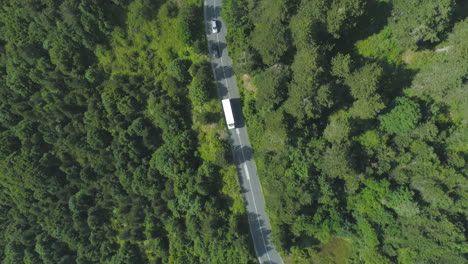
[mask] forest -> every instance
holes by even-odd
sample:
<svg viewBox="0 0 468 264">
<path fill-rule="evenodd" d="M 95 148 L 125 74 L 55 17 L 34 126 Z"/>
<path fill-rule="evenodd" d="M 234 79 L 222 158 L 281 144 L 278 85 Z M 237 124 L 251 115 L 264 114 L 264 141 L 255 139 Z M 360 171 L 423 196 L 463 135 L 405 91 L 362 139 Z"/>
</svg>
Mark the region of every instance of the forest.
<svg viewBox="0 0 468 264">
<path fill-rule="evenodd" d="M 276 247 L 280 249 L 285 263 L 373 263 L 377 264 L 390 263 L 468 263 L 468 1 L 459 0 L 223 0 L 222 14 L 228 29 L 227 42 L 243 98 L 243 109 L 263 189 Z"/>
<path fill-rule="evenodd" d="M 202 0 L 0 0 L 0 263 L 54 264 L 237 263 L 256 263 L 239 184 L 212 75 L 205 36 Z M 468 259 L 468 3 L 463 0 L 223 0 L 222 15 L 228 30 L 228 47 L 242 93 L 243 109 L 273 231 L 274 242 L 286 264 L 345 263 L 442 263 L 465 264 Z"/>
<path fill-rule="evenodd" d="M 72 264 L 108 263 L 123 264 L 165 263 L 256 263 L 237 176 L 228 144 L 220 104 L 215 91 L 205 37 L 202 2 L 194 0 L 0 0 L 0 200 L 0 262 L 7 264 Z"/>
</svg>

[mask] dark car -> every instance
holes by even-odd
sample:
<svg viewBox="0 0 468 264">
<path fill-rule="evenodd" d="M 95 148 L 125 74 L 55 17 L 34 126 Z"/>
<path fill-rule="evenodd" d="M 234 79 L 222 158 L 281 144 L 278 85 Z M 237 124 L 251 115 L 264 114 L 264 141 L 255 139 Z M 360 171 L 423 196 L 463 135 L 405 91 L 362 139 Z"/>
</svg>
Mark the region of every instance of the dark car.
<svg viewBox="0 0 468 264">
<path fill-rule="evenodd" d="M 220 57 L 220 52 L 218 46 L 215 44 L 214 43 L 211 47 L 211 50 L 213 57 L 218 58 Z"/>
</svg>

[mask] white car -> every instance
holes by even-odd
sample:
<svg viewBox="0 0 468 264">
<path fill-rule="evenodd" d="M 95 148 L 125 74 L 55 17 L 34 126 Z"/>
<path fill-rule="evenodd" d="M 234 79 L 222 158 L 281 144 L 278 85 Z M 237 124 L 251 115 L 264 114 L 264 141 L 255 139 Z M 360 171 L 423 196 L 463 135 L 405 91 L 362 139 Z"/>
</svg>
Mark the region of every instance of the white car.
<svg viewBox="0 0 468 264">
<path fill-rule="evenodd" d="M 217 22 L 216 20 L 211 20 L 210 23 L 212 33 L 218 33 Z"/>
</svg>

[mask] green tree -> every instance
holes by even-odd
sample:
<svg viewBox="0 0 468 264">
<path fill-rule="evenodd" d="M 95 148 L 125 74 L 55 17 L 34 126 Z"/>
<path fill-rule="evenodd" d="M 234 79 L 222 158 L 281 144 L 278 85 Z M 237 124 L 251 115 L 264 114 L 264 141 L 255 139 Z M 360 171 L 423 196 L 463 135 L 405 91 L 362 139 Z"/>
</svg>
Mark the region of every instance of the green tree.
<svg viewBox="0 0 468 264">
<path fill-rule="evenodd" d="M 382 68 L 374 64 L 368 64 L 355 71 L 345 79 L 345 83 L 350 87 L 351 94 L 356 100 L 350 110 L 351 115 L 359 118 L 366 119 L 373 118 L 385 107 L 380 96 L 377 92 L 379 85 L 379 80 L 382 74 Z"/>
<path fill-rule="evenodd" d="M 127 242 L 125 242 L 120 248 L 117 255 L 112 258 L 111 263 L 127 263 L 132 264 L 147 263 L 147 260 L 141 257 L 141 251 L 138 245 L 133 243 Z"/>
<path fill-rule="evenodd" d="M 342 35 L 352 30 L 356 25 L 359 17 L 365 12 L 366 8 L 366 1 L 358 0 L 334 0 L 331 5 L 327 12 L 327 31 L 331 34 L 336 38 L 338 38 Z"/>
<path fill-rule="evenodd" d="M 380 123 L 382 128 L 389 133 L 394 133 L 398 134 L 407 132 L 414 128 L 419 121 L 421 117 L 421 112 L 418 104 L 408 98 L 404 97 L 400 97 L 396 99 L 396 105 L 390 112 L 379 117 Z"/>
<path fill-rule="evenodd" d="M 331 90 L 329 86 L 320 82 L 324 79 L 323 75 L 324 69 L 322 65 L 323 61 L 323 51 L 317 46 L 311 46 L 311 47 L 300 49 L 295 56 L 294 62 L 291 66 L 292 72 L 292 79 L 288 93 L 289 97 L 285 107 L 287 108 L 288 112 L 296 116 L 302 117 L 305 114 L 310 117 L 317 117 L 325 108 L 330 107 L 332 103 L 331 98 Z"/>
<path fill-rule="evenodd" d="M 344 178 L 350 175 L 354 175 L 350 167 L 350 163 L 348 154 L 349 154 L 347 147 L 340 145 L 334 145 L 330 148 L 327 148 L 322 157 L 320 162 L 320 166 L 323 174 L 327 175 L 332 178 Z"/>
<path fill-rule="evenodd" d="M 263 72 L 255 76 L 254 83 L 257 89 L 257 104 L 259 109 L 276 110 L 282 102 L 286 99 L 287 95 L 287 84 L 289 76 L 289 71 L 287 67 L 278 64 L 273 66 L 269 68 Z"/>
<path fill-rule="evenodd" d="M 184 84 L 188 82 L 190 80 L 190 76 L 188 72 L 189 66 L 190 68 L 191 61 L 183 59 L 174 59 L 176 60 L 172 60 L 168 67 L 169 75 L 173 77 L 178 81 Z"/>
<path fill-rule="evenodd" d="M 418 214 L 420 210 L 419 209 L 418 204 L 413 201 L 413 193 L 407 189 L 400 189 L 399 191 L 393 192 L 387 203 L 388 207 L 392 208 L 397 214 L 403 217 L 410 217 L 414 216 Z"/>
<path fill-rule="evenodd" d="M 325 139 L 334 144 L 339 144 L 347 140 L 349 136 L 350 128 L 349 122 L 348 119 L 346 112 L 340 112 L 331 116 L 330 119 L 329 123 L 325 129 L 324 131 L 324 135 L 323 135 Z"/>
<path fill-rule="evenodd" d="M 423 68 L 415 77 L 411 86 L 406 93 L 411 96 L 416 96 L 420 98 L 431 98 L 437 102 L 450 107 L 450 117 L 456 122 L 466 123 L 468 119 L 468 105 L 463 101 L 467 94 L 467 85 L 465 81 L 466 72 L 468 71 L 468 53 L 467 51 L 468 45 L 465 40 L 468 36 L 468 18 L 454 25 L 453 31 L 449 36 L 447 46 L 449 50 L 443 60 L 431 64 L 427 67 Z"/>
<path fill-rule="evenodd" d="M 257 8 L 257 11 L 259 15 L 258 19 L 255 23 L 255 28 L 252 34 L 252 45 L 260 54 L 264 63 L 270 66 L 280 62 L 283 56 L 290 46 L 288 37 L 287 26 L 282 23 L 285 18 L 286 10 L 286 1 L 282 0 L 273 0 L 271 1 L 261 1 Z"/>
<path fill-rule="evenodd" d="M 394 24 L 395 39 L 403 47 L 411 49 L 417 49 L 418 45 L 424 42 L 428 42 L 432 43 L 439 42 L 442 36 L 450 24 L 455 6 L 455 0 L 419 0 L 415 2 L 410 2 L 403 0 L 396 0 L 392 2 L 394 7 L 392 13 Z"/>
<path fill-rule="evenodd" d="M 335 76 L 343 78 L 347 78 L 351 74 L 352 68 L 352 63 L 351 58 L 349 54 L 344 55 L 340 53 L 336 56 L 332 58 L 332 74 Z"/>
<path fill-rule="evenodd" d="M 186 44 L 191 45 L 196 39 L 198 35 L 197 33 L 200 33 L 199 24 L 196 16 L 201 14 L 200 10 L 193 5 L 188 4 L 182 7 L 179 11 L 177 21 L 177 30 L 179 34 L 181 41 Z"/>
<path fill-rule="evenodd" d="M 295 46 L 298 48 L 306 48 L 314 43 L 314 41 L 321 41 L 328 34 L 326 26 L 327 17 L 322 14 L 326 14 L 329 9 L 329 1 L 323 0 L 316 1 L 314 0 L 302 0 L 298 8 L 297 14 L 292 17 L 290 24 L 292 37 L 293 37 Z"/>
</svg>

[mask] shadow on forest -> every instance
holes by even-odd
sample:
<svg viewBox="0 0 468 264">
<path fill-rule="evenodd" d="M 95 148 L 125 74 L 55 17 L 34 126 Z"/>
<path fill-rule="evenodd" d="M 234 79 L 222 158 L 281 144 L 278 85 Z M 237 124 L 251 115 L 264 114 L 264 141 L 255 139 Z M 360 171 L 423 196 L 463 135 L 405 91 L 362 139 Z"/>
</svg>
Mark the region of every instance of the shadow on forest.
<svg viewBox="0 0 468 264">
<path fill-rule="evenodd" d="M 380 80 L 381 86 L 378 92 L 380 93 L 384 102 L 386 106 L 389 106 L 397 96 L 401 96 L 403 89 L 410 86 L 415 75 L 418 71 L 405 68 L 404 65 L 394 65 L 387 62 L 387 61 L 380 60 L 376 61 L 383 69 L 383 73 Z"/>
<path fill-rule="evenodd" d="M 367 3 L 367 8 L 365 8 L 365 13 L 357 20 L 357 25 L 344 36 L 337 43 L 337 49 L 341 51 L 348 51 L 354 48 L 354 44 L 356 41 L 364 39 L 372 35 L 377 33 L 385 27 L 388 23 L 388 19 L 391 15 L 392 6 L 390 3 L 372 0 Z"/>
<path fill-rule="evenodd" d="M 366 38 L 371 35 L 377 33 L 382 29 L 388 24 L 388 19 L 391 15 L 392 6 L 390 3 L 374 0 L 368 1 L 367 6 L 365 9 L 365 13 L 359 19 L 355 28 L 348 37 L 354 42 L 358 40 Z"/>
<path fill-rule="evenodd" d="M 468 1 L 464 0 L 456 0 L 456 6 L 454 14 L 454 20 L 456 21 L 460 21 L 468 17 Z"/>
</svg>

